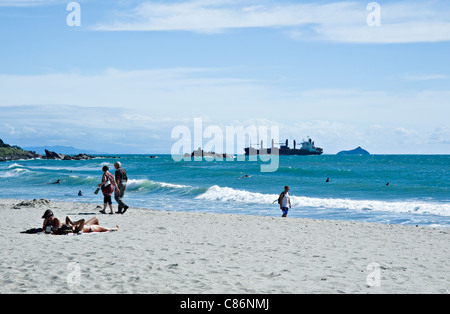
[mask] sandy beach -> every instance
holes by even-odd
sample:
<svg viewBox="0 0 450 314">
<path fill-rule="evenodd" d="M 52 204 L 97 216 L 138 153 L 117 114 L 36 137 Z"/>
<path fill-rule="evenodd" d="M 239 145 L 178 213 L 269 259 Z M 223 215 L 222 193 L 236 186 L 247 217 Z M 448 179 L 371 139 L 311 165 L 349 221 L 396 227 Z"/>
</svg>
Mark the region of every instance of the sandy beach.
<svg viewBox="0 0 450 314">
<path fill-rule="evenodd" d="M 310 220 L 304 219 L 176 212 L 132 208 L 124 215 L 100 215 L 95 204 L 1 199 L 0 203 L 1 225 L 0 243 L 2 248 L 0 262 L 1 278 L 0 293 L 151 293 L 160 294 L 187 293 L 200 294 L 207 293 L 268 294 L 293 293 L 428 293 L 447 294 L 450 289 L 450 230 L 426 227 L 404 226 L 342 221 Z M 118 232 L 61 236 L 40 234 L 36 235 L 22 234 L 21 231 L 42 226 L 41 217 L 46 209 L 51 209 L 60 220 L 69 215 L 73 220 L 97 216 L 104 227 L 120 227 Z"/>
</svg>

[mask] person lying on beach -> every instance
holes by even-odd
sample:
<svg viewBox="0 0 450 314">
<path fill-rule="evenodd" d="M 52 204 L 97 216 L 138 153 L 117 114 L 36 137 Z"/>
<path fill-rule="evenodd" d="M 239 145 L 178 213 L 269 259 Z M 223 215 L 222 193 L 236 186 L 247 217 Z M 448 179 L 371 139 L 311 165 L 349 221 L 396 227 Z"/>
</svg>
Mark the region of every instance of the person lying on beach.
<svg viewBox="0 0 450 314">
<path fill-rule="evenodd" d="M 83 219 L 79 220 L 75 222 L 72 222 L 69 217 L 66 217 L 66 224 L 72 226 L 72 229 L 74 233 L 80 232 L 80 231 L 84 233 L 103 232 L 114 231 L 118 231 L 119 228 L 116 224 L 116 228 L 110 228 L 104 227 L 99 225 L 99 221 L 97 217 L 94 217 L 86 221 Z"/>
<path fill-rule="evenodd" d="M 66 217 L 65 224 L 62 224 L 60 220 L 56 218 L 51 210 L 46 210 L 42 218 L 44 219 L 43 226 L 44 231 L 48 222 L 50 222 L 52 227 L 52 231 L 55 232 L 65 226 L 65 230 L 69 225 L 73 233 L 88 233 L 99 232 L 118 231 L 119 227 L 111 228 L 104 227 L 99 225 L 99 221 L 97 217 L 92 218 L 87 221 L 83 219 L 74 222 L 68 217 Z"/>
</svg>

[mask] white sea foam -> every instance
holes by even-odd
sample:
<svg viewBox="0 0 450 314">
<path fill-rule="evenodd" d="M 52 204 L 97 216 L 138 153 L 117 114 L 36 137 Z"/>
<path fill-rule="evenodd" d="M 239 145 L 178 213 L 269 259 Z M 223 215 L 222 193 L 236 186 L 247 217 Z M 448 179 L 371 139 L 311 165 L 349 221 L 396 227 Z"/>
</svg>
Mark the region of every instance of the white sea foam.
<svg viewBox="0 0 450 314">
<path fill-rule="evenodd" d="M 9 171 L 4 172 L 6 173 L 0 173 L 0 177 L 3 178 L 17 177 L 23 174 L 31 172 L 29 170 L 22 168 L 16 168 Z"/>
<path fill-rule="evenodd" d="M 14 163 L 10 165 L 9 164 L 8 169 L 17 168 L 24 168 L 24 166 L 16 163 Z"/>
<path fill-rule="evenodd" d="M 360 211 L 379 211 L 403 213 L 431 214 L 445 216 L 450 216 L 450 204 L 435 203 L 429 202 L 401 201 L 358 200 L 330 198 L 320 198 L 296 196 L 291 196 L 291 205 L 298 208 L 307 207 L 325 209 L 346 209 Z M 276 203 L 279 195 L 275 194 L 266 194 L 250 192 L 226 187 L 221 187 L 214 185 L 208 189 L 205 193 L 197 196 L 195 199 L 225 202 L 232 202 L 252 204 L 263 204 L 270 205 Z"/>
<path fill-rule="evenodd" d="M 215 201 L 231 202 L 248 203 L 267 204 L 271 204 L 278 199 L 278 195 L 274 194 L 267 194 L 257 193 L 239 190 L 227 187 L 220 187 L 216 185 L 210 187 L 206 192 L 196 197 L 196 199 L 210 200 Z"/>
<path fill-rule="evenodd" d="M 35 170 L 41 170 L 60 171 L 89 171 L 98 170 L 98 171 L 101 176 L 101 168 L 99 168 L 97 169 L 86 166 L 80 167 L 73 167 L 49 166 L 27 166 L 27 168 Z"/>
<path fill-rule="evenodd" d="M 142 189 L 146 187 L 153 188 L 171 188 L 176 189 L 191 188 L 191 186 L 181 185 L 162 182 L 156 182 L 151 180 L 145 179 L 129 179 L 127 183 L 127 189 L 138 190 Z"/>
</svg>

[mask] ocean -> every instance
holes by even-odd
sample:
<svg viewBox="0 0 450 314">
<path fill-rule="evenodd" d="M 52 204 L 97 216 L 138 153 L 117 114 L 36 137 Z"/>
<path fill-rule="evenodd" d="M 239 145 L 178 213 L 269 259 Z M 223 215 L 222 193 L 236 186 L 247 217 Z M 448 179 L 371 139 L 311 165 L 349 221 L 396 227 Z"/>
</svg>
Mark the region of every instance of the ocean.
<svg viewBox="0 0 450 314">
<path fill-rule="evenodd" d="M 131 207 L 139 207 L 159 210 L 268 216 L 277 217 L 282 215 L 276 200 L 286 184 L 290 187 L 292 208 L 287 217 L 385 223 L 439 227 L 450 227 L 450 155 L 387 155 L 353 156 L 324 155 L 318 156 L 280 156 L 278 171 L 272 172 L 260 172 L 261 161 L 187 161 L 175 162 L 170 155 L 156 155 L 155 159 L 147 155 L 119 155 L 123 167 L 127 170 L 129 179 L 125 200 Z M 45 198 L 54 201 L 86 202 L 102 204 L 103 200 L 101 193 L 95 196 L 94 191 L 101 179 L 103 166 L 108 165 L 114 174 L 113 164 L 117 159 L 97 158 L 90 160 L 25 160 L 0 163 L 0 198 L 33 199 Z M 51 184 L 59 179 L 60 184 Z M 77 196 L 80 190 L 84 196 Z"/>
</svg>

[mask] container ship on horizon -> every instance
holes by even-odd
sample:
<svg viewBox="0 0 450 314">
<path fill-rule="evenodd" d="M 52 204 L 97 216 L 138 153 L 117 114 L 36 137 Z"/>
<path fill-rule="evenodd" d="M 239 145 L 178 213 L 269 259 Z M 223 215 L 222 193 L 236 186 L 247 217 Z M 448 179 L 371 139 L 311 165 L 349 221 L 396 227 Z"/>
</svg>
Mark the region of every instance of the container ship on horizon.
<svg viewBox="0 0 450 314">
<path fill-rule="evenodd" d="M 245 155 L 271 155 L 272 153 L 276 154 L 278 150 L 278 155 L 319 155 L 323 154 L 323 149 L 319 147 L 315 147 L 314 143 L 309 136 L 307 141 L 303 141 L 300 148 L 297 148 L 297 144 L 294 139 L 294 148 L 289 148 L 288 138 L 285 143 L 278 148 L 274 144 L 274 140 L 272 140 L 272 144 L 271 148 L 263 148 L 263 141 L 261 141 L 260 149 L 253 148 L 250 142 L 249 147 L 245 148 Z"/>
</svg>

